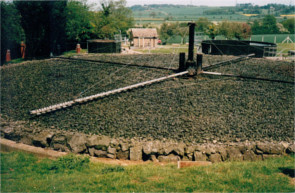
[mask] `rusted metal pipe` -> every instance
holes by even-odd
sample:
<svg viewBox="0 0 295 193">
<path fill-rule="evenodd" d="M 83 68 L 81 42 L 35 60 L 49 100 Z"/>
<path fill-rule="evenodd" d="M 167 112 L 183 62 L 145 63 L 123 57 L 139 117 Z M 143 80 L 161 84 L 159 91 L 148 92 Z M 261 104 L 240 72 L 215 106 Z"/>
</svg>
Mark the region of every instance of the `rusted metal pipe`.
<svg viewBox="0 0 295 193">
<path fill-rule="evenodd" d="M 116 89 L 109 91 L 100 93 L 86 97 L 73 100 L 58 104 L 53 105 L 43 108 L 30 111 L 30 114 L 33 115 L 39 115 L 44 114 L 73 106 L 73 105 L 80 104 L 95 100 L 95 99 L 102 98 L 107 96 L 116 94 L 127 91 L 133 89 L 149 85 L 169 79 L 188 74 L 188 71 L 183 71 L 185 72 L 182 72 L 174 74 L 159 78 L 143 82 L 128 86 L 122 88 Z"/>
<path fill-rule="evenodd" d="M 189 27 L 189 43 L 188 58 L 189 61 L 193 61 L 194 59 L 194 42 L 195 26 L 196 24 L 194 22 L 190 22 L 188 23 Z"/>
</svg>

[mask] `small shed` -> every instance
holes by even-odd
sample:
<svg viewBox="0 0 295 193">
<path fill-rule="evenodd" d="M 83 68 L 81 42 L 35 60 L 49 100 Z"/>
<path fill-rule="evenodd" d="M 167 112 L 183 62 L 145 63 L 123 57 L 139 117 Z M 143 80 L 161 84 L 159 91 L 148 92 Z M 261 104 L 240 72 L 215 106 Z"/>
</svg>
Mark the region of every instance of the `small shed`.
<svg viewBox="0 0 295 193">
<path fill-rule="evenodd" d="M 88 47 L 88 52 L 91 53 L 120 53 L 121 51 L 121 42 L 118 42 L 114 40 L 106 40 L 97 39 L 93 40 L 89 40 L 87 41 Z"/>
<path fill-rule="evenodd" d="M 130 36 L 131 46 L 138 47 L 156 47 L 158 42 L 158 36 L 156 28 L 132 28 L 130 31 Z"/>
</svg>

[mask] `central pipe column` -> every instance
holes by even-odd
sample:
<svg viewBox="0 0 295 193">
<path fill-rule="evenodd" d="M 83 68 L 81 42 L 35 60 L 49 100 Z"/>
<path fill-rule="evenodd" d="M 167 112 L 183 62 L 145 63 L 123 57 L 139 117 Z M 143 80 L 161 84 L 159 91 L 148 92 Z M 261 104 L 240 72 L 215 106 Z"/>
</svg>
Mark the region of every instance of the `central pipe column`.
<svg viewBox="0 0 295 193">
<path fill-rule="evenodd" d="M 195 26 L 196 24 L 194 22 L 190 22 L 188 23 L 189 27 L 189 42 L 188 55 L 188 59 L 186 63 L 186 68 L 188 71 L 190 76 L 193 76 L 197 74 L 196 67 L 196 62 L 194 60 L 194 42 Z"/>
<path fill-rule="evenodd" d="M 189 28 L 189 42 L 188 57 L 188 61 L 193 61 L 194 59 L 194 42 L 195 26 L 196 24 L 192 22 L 190 22 L 189 24 L 188 22 Z"/>
</svg>

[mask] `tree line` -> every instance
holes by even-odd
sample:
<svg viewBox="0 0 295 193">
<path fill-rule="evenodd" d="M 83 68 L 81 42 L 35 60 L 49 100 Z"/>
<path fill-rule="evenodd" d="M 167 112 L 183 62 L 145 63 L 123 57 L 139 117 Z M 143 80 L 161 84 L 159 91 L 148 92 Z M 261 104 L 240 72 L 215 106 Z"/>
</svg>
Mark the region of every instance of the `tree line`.
<svg viewBox="0 0 295 193">
<path fill-rule="evenodd" d="M 18 49 L 21 41 L 26 43 L 26 58 L 47 57 L 52 53 L 62 52 L 67 49 L 66 46 L 70 45 L 72 46 L 80 42 L 84 42 L 90 39 L 94 39 L 98 38 L 102 39 L 113 38 L 115 34 L 122 34 L 126 33 L 128 29 L 134 25 L 134 21 L 131 9 L 126 7 L 126 0 L 104 0 L 100 1 L 100 8 L 97 10 L 91 10 L 94 8 L 87 4 L 87 0 L 66 0 L 62 1 L 25 1 L 1 2 L 1 57 L 3 61 L 7 49 Z"/>
<path fill-rule="evenodd" d="M 279 33 L 288 34 L 294 34 L 294 22 L 295 24 L 294 18 L 287 19 L 280 23 L 278 23 L 273 15 L 267 15 L 262 19 L 258 20 L 258 19 L 251 22 L 239 22 L 223 21 L 219 23 L 214 23 L 210 21 L 204 17 L 199 18 L 196 22 L 196 32 L 202 32 L 206 35 L 208 35 L 211 39 L 215 39 L 216 36 L 221 35 L 228 39 L 236 39 L 240 40 L 249 38 L 251 35 L 262 34 L 281 34 Z M 161 38 L 164 44 L 167 43 L 168 39 L 175 36 L 181 36 L 181 42 L 184 43 L 183 40 L 188 34 L 187 29 L 187 23 L 181 23 L 177 22 L 175 23 L 171 23 L 165 22 L 160 26 L 159 33 Z"/>
</svg>

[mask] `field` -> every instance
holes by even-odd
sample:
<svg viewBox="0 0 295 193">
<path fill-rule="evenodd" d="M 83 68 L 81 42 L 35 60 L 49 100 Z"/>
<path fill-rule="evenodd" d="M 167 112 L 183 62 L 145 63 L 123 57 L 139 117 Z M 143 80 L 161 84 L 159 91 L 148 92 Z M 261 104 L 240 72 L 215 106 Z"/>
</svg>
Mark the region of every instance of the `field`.
<svg viewBox="0 0 295 193">
<path fill-rule="evenodd" d="M 38 117 L 32 117 L 27 113 L 32 110 L 70 100 L 77 97 L 86 96 L 171 74 L 178 66 L 178 56 L 169 54 L 119 55 L 92 54 L 82 56 L 79 58 L 107 61 L 111 63 L 93 62 L 75 60 L 53 59 L 28 62 L 22 64 L 1 67 L 1 116 L 6 119 L 21 120 L 26 121 L 28 125 L 34 125 L 43 128 L 54 128 L 106 135 L 113 137 L 157 139 L 172 139 L 184 142 L 203 143 L 215 140 L 222 142 L 241 140 L 248 140 L 252 141 L 261 140 L 292 141 L 294 124 L 294 84 L 231 78 L 212 77 L 203 75 L 196 78 L 181 77 L 135 90 L 108 97 L 82 105 Z M 290 81 L 294 81 L 294 64 L 281 61 L 270 61 L 263 59 L 253 59 L 214 69 L 217 72 L 224 72 L 256 77 Z M 227 60 L 233 57 L 219 56 L 204 56 L 204 66 Z M 116 64 L 117 62 L 136 64 L 131 66 Z"/>
<path fill-rule="evenodd" d="M 242 162 L 220 163 L 204 167 L 197 167 L 177 169 L 176 164 L 169 164 L 162 166 L 151 164 L 122 166 L 98 163 L 91 163 L 87 162 L 87 158 L 77 157 L 71 155 L 54 160 L 40 159 L 28 154 L 18 153 L 1 153 L 1 192 L 294 192 L 294 178 L 289 177 L 294 175 L 294 157 L 288 156 L 289 157 L 274 158 L 263 161 L 251 162 Z"/>
<path fill-rule="evenodd" d="M 289 40 L 289 42 L 285 42 L 283 43 L 288 43 L 294 47 L 295 37 L 295 35 L 293 34 L 264 34 L 260 35 L 252 35 L 251 37 L 251 41 L 258 41 L 274 43 L 282 43 L 288 36 L 293 42 L 292 44 Z M 180 43 L 181 41 L 181 40 L 180 36 L 175 36 L 170 38 L 169 38 L 167 42 L 171 44 L 172 43 Z M 209 36 L 205 35 L 201 35 L 203 36 L 198 36 L 197 39 L 202 40 L 208 40 L 210 39 Z M 221 35 L 215 37 L 216 40 L 225 40 L 227 39 L 223 36 L 219 36 Z M 188 37 L 186 37 L 185 42 L 188 42 Z M 250 40 L 250 38 L 249 38 L 245 40 Z M 234 37 L 233 39 L 235 39 Z"/>
<path fill-rule="evenodd" d="M 209 20 L 214 21 L 221 21 L 225 20 L 236 21 L 248 21 L 249 17 L 242 14 L 229 14 L 209 15 L 205 15 L 204 13 L 205 11 L 217 9 L 218 7 L 195 6 L 178 6 L 180 7 L 172 6 L 163 6 L 165 7 L 155 8 L 151 8 L 147 10 L 138 10 L 133 11 L 133 14 L 136 21 L 136 24 L 141 25 L 139 24 L 150 23 L 159 24 L 164 22 L 165 20 L 170 21 L 174 21 L 185 22 L 189 21 L 196 20 L 201 17 L 207 17 Z M 153 17 L 150 15 L 154 14 Z"/>
</svg>

